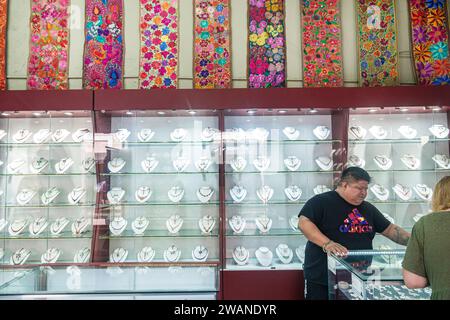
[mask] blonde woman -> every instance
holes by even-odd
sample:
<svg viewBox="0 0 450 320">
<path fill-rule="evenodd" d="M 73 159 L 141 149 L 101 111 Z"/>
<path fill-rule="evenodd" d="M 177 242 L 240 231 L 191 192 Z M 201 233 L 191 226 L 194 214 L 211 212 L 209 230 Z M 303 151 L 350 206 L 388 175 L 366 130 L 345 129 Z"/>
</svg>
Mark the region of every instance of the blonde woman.
<svg viewBox="0 0 450 320">
<path fill-rule="evenodd" d="M 433 194 L 432 203 L 432 213 L 423 217 L 414 225 L 411 237 L 409 241 L 403 263 L 403 275 L 405 283 L 408 288 L 423 288 L 430 285 L 432 290 L 431 300 L 450 300 L 450 176 L 446 176 L 439 181 L 436 186 Z"/>
</svg>

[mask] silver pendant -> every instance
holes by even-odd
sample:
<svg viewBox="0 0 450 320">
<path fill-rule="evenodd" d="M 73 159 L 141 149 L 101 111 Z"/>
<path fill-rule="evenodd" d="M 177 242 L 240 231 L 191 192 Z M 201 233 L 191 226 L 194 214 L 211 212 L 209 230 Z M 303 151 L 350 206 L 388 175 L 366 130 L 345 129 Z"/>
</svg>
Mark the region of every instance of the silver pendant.
<svg viewBox="0 0 450 320">
<path fill-rule="evenodd" d="M 61 254 L 61 250 L 57 248 L 49 248 L 41 257 L 41 263 L 56 263 Z"/>
<path fill-rule="evenodd" d="M 33 135 L 33 142 L 39 144 L 43 143 L 50 137 L 51 133 L 52 132 L 48 129 L 40 129 L 38 132 Z"/>
<path fill-rule="evenodd" d="M 23 265 L 29 257 L 31 255 L 31 251 L 27 249 L 22 248 L 13 253 L 13 254 L 10 259 L 10 264 L 13 265 Z"/>
<path fill-rule="evenodd" d="M 168 230 L 171 234 L 174 234 L 178 233 L 182 226 L 184 221 L 183 220 L 179 215 L 173 215 L 166 220 L 166 226 Z"/>
<path fill-rule="evenodd" d="M 211 159 L 206 157 L 203 157 L 201 158 L 195 162 L 195 166 L 198 171 L 202 172 L 206 172 L 212 163 Z"/>
<path fill-rule="evenodd" d="M 26 129 L 19 129 L 13 136 L 13 141 L 16 143 L 24 143 L 31 137 L 32 133 L 32 132 Z"/>
<path fill-rule="evenodd" d="M 386 138 L 388 134 L 386 130 L 383 127 L 379 126 L 372 126 L 369 130 L 372 135 L 373 135 L 375 139 L 384 139 Z"/>
<path fill-rule="evenodd" d="M 383 170 L 389 170 L 392 165 L 392 160 L 387 157 L 388 156 L 382 155 L 376 155 L 373 159 L 377 166 L 381 168 Z"/>
<path fill-rule="evenodd" d="M 113 235 L 118 236 L 125 230 L 128 223 L 128 221 L 122 217 L 116 217 L 110 222 L 109 227 L 110 231 L 112 234 Z"/>
<path fill-rule="evenodd" d="M 76 236 L 80 236 L 81 234 L 85 232 L 90 223 L 85 217 L 81 217 L 74 221 L 71 227 L 72 234 Z"/>
<path fill-rule="evenodd" d="M 284 189 L 285 194 L 290 201 L 293 202 L 299 201 L 301 197 L 302 193 L 302 192 L 301 188 L 296 185 L 292 185 Z"/>
<path fill-rule="evenodd" d="M 295 156 L 288 156 L 285 160 L 284 158 L 284 163 L 286 167 L 289 171 L 297 171 L 301 164 L 301 160 L 299 159 Z"/>
<path fill-rule="evenodd" d="M 89 157 L 82 161 L 82 167 L 84 171 L 84 172 L 88 173 L 94 167 L 96 163 L 94 158 L 93 157 Z"/>
<path fill-rule="evenodd" d="M 49 161 L 42 157 L 40 158 L 35 160 L 31 163 L 30 168 L 31 173 L 35 174 L 39 174 L 40 173 L 48 166 L 49 162 Z"/>
<path fill-rule="evenodd" d="M 178 128 L 176 129 L 170 133 L 170 136 L 171 140 L 175 142 L 179 142 L 183 141 L 187 138 L 188 132 L 183 128 Z"/>
<path fill-rule="evenodd" d="M 59 161 L 59 162 L 55 164 L 55 169 L 58 174 L 62 174 L 66 172 L 74 163 L 74 162 L 69 156 L 68 158 L 64 158 Z"/>
<path fill-rule="evenodd" d="M 181 172 L 185 171 L 185 170 L 190 163 L 190 160 L 186 158 L 182 157 L 176 158 L 178 159 L 173 160 L 173 166 L 177 172 Z"/>
<path fill-rule="evenodd" d="M 70 204 L 74 205 L 78 203 L 83 198 L 86 193 L 86 190 L 82 187 L 75 187 L 68 195 L 68 200 Z"/>
<path fill-rule="evenodd" d="M 289 140 L 297 140 L 300 134 L 299 130 L 298 130 L 293 127 L 285 127 L 282 131 Z"/>
<path fill-rule="evenodd" d="M 207 127 L 208 128 L 204 128 L 201 135 L 202 141 L 206 141 L 209 142 L 215 140 L 220 140 L 220 132 L 219 130 L 215 128 Z"/>
<path fill-rule="evenodd" d="M 268 203 L 272 197 L 274 192 L 274 190 L 270 187 L 266 185 L 261 187 L 256 191 L 256 192 L 259 199 L 264 203 Z"/>
<path fill-rule="evenodd" d="M 249 256 L 250 256 L 249 252 L 246 248 L 242 246 L 237 246 L 233 251 L 233 255 L 232 253 L 233 258 L 236 263 L 237 264 L 242 266 L 248 264 L 249 260 Z"/>
<path fill-rule="evenodd" d="M 400 184 L 396 184 L 393 188 L 393 190 L 400 199 L 404 201 L 408 201 L 412 196 L 412 192 L 411 188 L 408 187 Z"/>
<path fill-rule="evenodd" d="M 374 194 L 380 201 L 384 201 L 388 200 L 389 196 L 389 190 L 387 189 L 383 186 L 379 184 L 374 184 L 370 189 Z"/>
<path fill-rule="evenodd" d="M 110 172 L 113 173 L 119 173 L 123 168 L 126 165 L 126 161 L 124 159 L 120 158 L 115 158 L 108 162 L 107 166 Z"/>
<path fill-rule="evenodd" d="M 59 217 L 52 223 L 50 227 L 50 231 L 53 236 L 58 236 L 70 222 L 66 217 Z"/>
<path fill-rule="evenodd" d="M 413 170 L 417 170 L 420 166 L 420 160 L 414 156 L 409 154 L 407 154 L 402 157 L 401 156 L 401 160 L 409 169 Z"/>
<path fill-rule="evenodd" d="M 230 220 L 229 218 L 229 224 L 234 233 L 238 234 L 243 232 L 245 228 L 246 224 L 246 219 L 241 216 L 232 216 Z"/>
<path fill-rule="evenodd" d="M 144 171 L 144 172 L 149 173 L 151 172 L 158 166 L 159 162 L 155 157 L 147 157 L 146 159 L 141 162 L 141 166 Z"/>
<path fill-rule="evenodd" d="M 325 126 L 318 126 L 313 130 L 313 134 L 320 140 L 325 140 L 329 137 L 330 133 L 331 132 L 329 127 Z"/>
<path fill-rule="evenodd" d="M 171 201 L 175 203 L 180 202 L 182 199 L 184 195 L 184 189 L 180 188 L 182 187 L 174 186 L 168 192 L 168 196 Z"/>
<path fill-rule="evenodd" d="M 29 231 L 31 236 L 37 236 L 45 230 L 48 225 L 47 219 L 44 217 L 40 217 L 35 220 L 29 225 Z"/>
<path fill-rule="evenodd" d="M 41 200 L 44 205 L 48 205 L 60 194 L 60 190 L 59 190 L 55 187 L 51 187 L 51 188 L 41 195 Z"/>
<path fill-rule="evenodd" d="M 247 162 L 244 157 L 238 156 L 237 157 L 233 159 L 230 161 L 230 165 L 235 172 L 241 172 L 245 169 L 247 165 Z"/>
<path fill-rule="evenodd" d="M 128 250 L 127 250 L 123 248 L 116 248 L 110 255 L 110 262 L 115 263 L 121 263 L 125 261 L 128 255 Z"/>
<path fill-rule="evenodd" d="M 398 127 L 398 132 L 404 137 L 407 139 L 414 139 L 417 135 L 417 130 L 414 129 L 409 126 L 405 125 Z"/>
<path fill-rule="evenodd" d="M 325 185 L 317 185 L 313 190 L 314 194 L 316 195 L 331 191 L 331 189 Z"/>
<path fill-rule="evenodd" d="M 270 164 L 271 163 L 270 158 L 264 157 L 259 157 L 253 160 L 253 164 L 257 170 L 261 172 L 265 171 L 269 168 Z"/>
<path fill-rule="evenodd" d="M 199 188 L 196 193 L 197 197 L 201 203 L 205 203 L 209 202 L 215 191 L 211 187 L 207 186 L 203 186 Z"/>
<path fill-rule="evenodd" d="M 209 252 L 207 248 L 206 247 L 202 245 L 197 245 L 192 251 L 192 257 L 194 261 L 203 262 L 204 262 L 207 260 Z"/>
<path fill-rule="evenodd" d="M 257 227 L 261 233 L 267 233 L 270 231 L 272 224 L 272 219 L 266 216 L 260 216 L 262 217 L 258 217 L 255 219 L 255 223 Z"/>
<path fill-rule="evenodd" d="M 70 133 L 68 130 L 64 129 L 57 129 L 52 135 L 52 140 L 56 143 L 60 143 L 64 141 L 70 134 Z"/>
<path fill-rule="evenodd" d="M 437 154 L 433 156 L 432 159 L 440 168 L 445 169 L 450 169 L 450 158 L 448 157 L 444 154 Z"/>
<path fill-rule="evenodd" d="M 357 167 L 364 168 L 365 166 L 365 160 L 360 158 L 356 155 L 351 155 L 348 160 L 347 166 L 350 167 Z"/>
<path fill-rule="evenodd" d="M 171 245 L 168 249 L 165 250 L 163 255 L 166 262 L 172 262 L 170 263 L 176 262 L 180 259 L 181 253 L 181 252 L 175 245 Z"/>
<path fill-rule="evenodd" d="M 25 229 L 28 223 L 28 220 L 24 218 L 22 219 L 17 219 L 15 220 L 11 223 L 10 224 L 8 228 L 8 231 L 11 236 L 17 236 L 21 234 Z"/>
<path fill-rule="evenodd" d="M 430 127 L 429 130 L 435 137 L 441 139 L 446 138 L 449 134 L 449 129 L 446 127 L 445 126 L 436 124 Z"/>
<path fill-rule="evenodd" d="M 431 201 L 432 199 L 433 190 L 430 188 L 425 184 L 416 184 L 413 188 L 417 195 L 423 200 L 427 201 Z"/>
<path fill-rule="evenodd" d="M 114 204 L 112 205 L 118 204 L 121 202 L 125 194 L 125 190 L 119 187 L 115 187 L 113 188 L 107 192 L 107 198 L 110 204 Z"/>
<path fill-rule="evenodd" d="M 268 247 L 259 247 L 255 252 L 255 254 L 256 258 L 260 265 L 261 265 L 265 267 L 269 267 L 272 263 L 273 258 L 273 254 Z"/>
<path fill-rule="evenodd" d="M 150 198 L 153 192 L 152 191 L 149 186 L 141 186 L 136 190 L 135 194 L 135 198 L 139 203 L 143 203 L 147 202 Z"/>
<path fill-rule="evenodd" d="M 291 248 L 286 244 L 279 244 L 276 248 L 276 252 L 277 256 L 279 259 L 283 264 L 290 264 L 293 258 L 293 252 Z"/>
<path fill-rule="evenodd" d="M 154 259 L 155 255 L 155 250 L 151 247 L 148 246 L 143 248 L 138 252 L 137 257 L 138 262 L 150 262 Z"/>
<path fill-rule="evenodd" d="M 211 233 L 216 223 L 216 221 L 213 217 L 209 215 L 206 215 L 199 219 L 198 223 L 199 227 L 202 232 L 202 233 L 207 234 Z"/>
<path fill-rule="evenodd" d="M 230 189 L 230 194 L 232 198 L 235 203 L 239 203 L 243 201 L 245 198 L 247 194 L 247 190 L 242 186 L 235 185 L 234 187 Z"/>
<path fill-rule="evenodd" d="M 137 135 L 138 139 L 142 142 L 146 142 L 150 141 L 153 137 L 155 133 L 155 132 L 150 129 L 141 129 Z"/>
<path fill-rule="evenodd" d="M 16 198 L 17 202 L 21 205 L 25 205 L 32 200 L 32 199 L 36 194 L 37 193 L 33 190 L 29 189 L 23 189 L 17 194 Z"/>
<path fill-rule="evenodd" d="M 91 132 L 90 129 L 86 128 L 80 128 L 72 134 L 72 138 L 74 142 L 81 142 L 85 140 L 87 140 L 86 139 L 90 133 Z"/>
<path fill-rule="evenodd" d="M 332 159 L 328 157 L 321 156 L 317 158 L 316 157 L 315 161 L 319 168 L 324 171 L 328 171 L 332 169 L 333 165 L 333 163 Z"/>
<path fill-rule="evenodd" d="M 364 139 L 367 133 L 367 130 L 360 126 L 351 126 L 349 129 L 350 134 L 355 138 L 353 139 L 359 140 Z"/>
<path fill-rule="evenodd" d="M 132 229 L 135 235 L 143 235 L 149 224 L 149 220 L 144 216 L 139 216 L 141 217 L 137 217 L 132 223 Z"/>
<path fill-rule="evenodd" d="M 114 136 L 118 141 L 122 143 L 127 141 L 127 140 L 131 133 L 128 129 L 124 128 L 120 128 L 122 129 L 118 129 L 115 133 Z"/>
<path fill-rule="evenodd" d="M 90 259 L 91 252 L 90 248 L 86 247 L 77 251 L 74 256 L 74 262 L 77 263 L 88 263 Z"/>
<path fill-rule="evenodd" d="M 17 159 L 8 164 L 8 168 L 9 172 L 13 174 L 17 174 L 21 172 L 20 171 L 21 167 L 25 164 L 25 161 L 21 159 Z"/>
</svg>

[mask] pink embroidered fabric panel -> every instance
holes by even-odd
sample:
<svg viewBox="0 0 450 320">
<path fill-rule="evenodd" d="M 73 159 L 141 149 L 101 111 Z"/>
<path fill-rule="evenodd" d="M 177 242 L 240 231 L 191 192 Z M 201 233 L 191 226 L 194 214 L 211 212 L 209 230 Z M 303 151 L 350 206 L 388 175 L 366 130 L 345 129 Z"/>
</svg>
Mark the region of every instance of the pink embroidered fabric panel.
<svg viewBox="0 0 450 320">
<path fill-rule="evenodd" d="M 286 59 L 285 37 L 284 18 L 285 20 L 284 9 L 284 0 L 249 0 L 249 69 L 249 88 L 286 87 L 285 73 Z"/>
<path fill-rule="evenodd" d="M 302 0 L 302 18 L 303 52 L 304 87 L 330 87 L 343 86 L 342 52 L 340 6 L 340 0 Z"/>
<path fill-rule="evenodd" d="M 195 0 L 194 35 L 194 88 L 198 89 L 219 88 L 231 88 L 232 84 L 231 71 L 231 53 L 230 30 L 231 26 L 230 21 L 230 0 Z"/>
<path fill-rule="evenodd" d="M 31 32 L 30 51 L 28 65 L 28 69 L 27 88 L 40 90 L 59 89 L 68 89 L 68 65 L 69 33 L 68 24 L 70 0 L 32 0 L 31 15 Z"/>
<path fill-rule="evenodd" d="M 426 85 L 435 85 L 450 84 L 450 68 L 449 45 L 449 36 L 447 10 L 447 5 L 445 0 L 409 0 L 410 9 L 412 45 L 415 68 L 419 84 Z"/>
<path fill-rule="evenodd" d="M 178 0 L 140 0 L 140 26 L 141 30 L 140 71 L 140 89 L 159 88 L 177 88 L 178 60 Z"/>
<path fill-rule="evenodd" d="M 121 89 L 123 85 L 123 5 L 122 0 L 86 0 L 86 18 L 85 41 L 83 72 L 83 87 L 86 89 Z"/>
<path fill-rule="evenodd" d="M 6 67 L 6 36 L 7 14 L 7 0 L 0 0 L 0 90 L 6 89 L 6 71 L 5 73 Z"/>
</svg>

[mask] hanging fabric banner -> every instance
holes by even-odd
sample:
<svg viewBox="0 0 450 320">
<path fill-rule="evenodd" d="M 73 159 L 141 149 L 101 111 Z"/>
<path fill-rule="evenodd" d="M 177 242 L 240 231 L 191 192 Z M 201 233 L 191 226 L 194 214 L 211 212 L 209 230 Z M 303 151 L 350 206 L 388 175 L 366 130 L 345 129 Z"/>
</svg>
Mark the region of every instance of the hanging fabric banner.
<svg viewBox="0 0 450 320">
<path fill-rule="evenodd" d="M 35 89 L 39 90 L 68 89 L 68 65 L 69 29 L 68 25 L 70 0 L 32 0 L 31 11 L 31 34 L 30 49 L 28 67 L 27 88 L 31 90 Z"/>
<path fill-rule="evenodd" d="M 110 89 L 108 88 L 121 89 L 123 86 L 123 16 L 123 5 L 122 0 L 86 0 L 86 18 L 85 41 L 83 71 L 83 88 L 88 89 Z"/>
<path fill-rule="evenodd" d="M 7 14 L 7 0 L 0 0 L 0 90 L 6 90 L 6 36 Z"/>
<path fill-rule="evenodd" d="M 412 43 L 414 62 L 418 83 L 424 85 L 433 85 L 450 84 L 450 68 L 449 45 L 449 34 L 448 25 L 447 6 L 445 0 L 409 0 L 410 10 L 410 15 Z"/>
<path fill-rule="evenodd" d="M 340 0 L 320 0 L 314 1 L 306 0 L 302 0 L 302 23 L 303 45 L 303 55 L 304 87 L 330 87 L 343 86 L 343 73 L 342 66 Z"/>
<path fill-rule="evenodd" d="M 231 71 L 231 47 L 230 34 L 231 30 L 230 17 L 230 0 L 195 0 L 194 35 L 194 88 L 200 89 L 217 88 L 231 88 L 232 84 Z"/>
<path fill-rule="evenodd" d="M 177 88 L 178 72 L 178 0 L 140 0 L 140 36 L 141 40 L 140 53 L 140 71 L 139 76 L 141 89 L 158 88 Z"/>
<path fill-rule="evenodd" d="M 399 81 L 398 74 L 398 53 L 396 24 L 395 7 L 394 0 L 374 0 L 370 1 L 362 0 L 356 0 L 357 10 L 359 53 L 359 84 L 363 86 L 389 86 L 398 85 Z"/>
<path fill-rule="evenodd" d="M 285 18 L 284 9 L 284 0 L 249 0 L 249 68 L 248 66 L 249 77 L 248 84 L 250 88 L 286 87 L 285 67 L 286 63 L 285 33 L 284 22 Z"/>
</svg>

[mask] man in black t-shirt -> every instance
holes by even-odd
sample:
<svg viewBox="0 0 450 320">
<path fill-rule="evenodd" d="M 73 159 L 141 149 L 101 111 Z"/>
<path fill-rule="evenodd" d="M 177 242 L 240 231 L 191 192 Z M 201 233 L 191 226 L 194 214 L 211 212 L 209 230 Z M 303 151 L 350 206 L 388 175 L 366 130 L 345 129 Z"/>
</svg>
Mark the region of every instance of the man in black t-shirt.
<svg viewBox="0 0 450 320">
<path fill-rule="evenodd" d="M 309 241 L 306 246 L 304 268 L 306 299 L 311 300 L 328 300 L 327 269 L 327 254 L 332 253 L 339 256 L 345 256 L 348 250 L 372 250 L 372 241 L 376 233 L 380 233 L 393 241 L 402 245 L 407 245 L 410 234 L 398 226 L 389 222 L 378 209 L 368 202 L 364 201 L 367 195 L 368 185 L 371 179 L 366 171 L 357 167 L 349 167 L 343 171 L 336 190 L 317 195 L 307 201 L 299 214 L 299 228 Z"/>
</svg>

